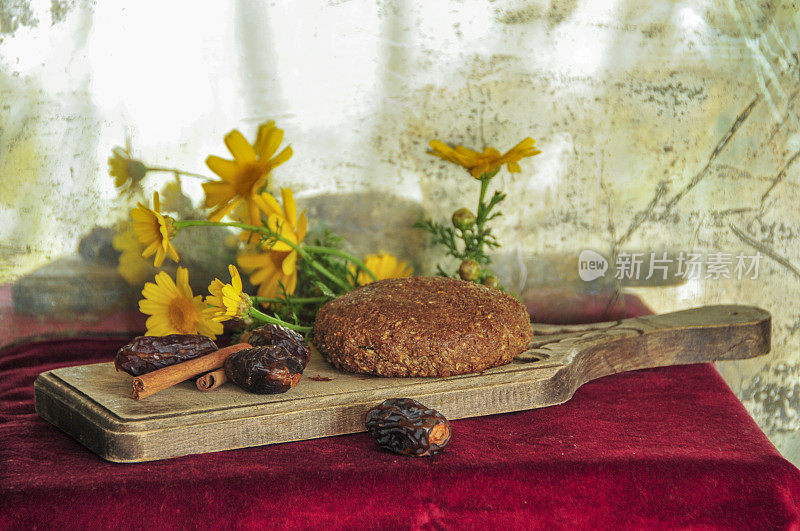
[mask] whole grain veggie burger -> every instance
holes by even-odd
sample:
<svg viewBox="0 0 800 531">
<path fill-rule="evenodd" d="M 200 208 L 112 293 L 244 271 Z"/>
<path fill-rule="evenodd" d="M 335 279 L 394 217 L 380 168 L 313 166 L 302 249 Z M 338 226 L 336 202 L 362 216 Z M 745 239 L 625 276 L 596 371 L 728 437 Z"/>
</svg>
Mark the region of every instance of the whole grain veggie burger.
<svg viewBox="0 0 800 531">
<path fill-rule="evenodd" d="M 315 318 L 313 343 L 333 365 L 346 371 L 392 377 L 438 377 L 477 372 L 511 362 L 515 356 L 526 349 L 532 337 L 529 315 L 521 303 L 502 291 L 473 283 L 444 277 L 411 277 L 374 282 L 356 289 L 324 305 Z"/>
</svg>

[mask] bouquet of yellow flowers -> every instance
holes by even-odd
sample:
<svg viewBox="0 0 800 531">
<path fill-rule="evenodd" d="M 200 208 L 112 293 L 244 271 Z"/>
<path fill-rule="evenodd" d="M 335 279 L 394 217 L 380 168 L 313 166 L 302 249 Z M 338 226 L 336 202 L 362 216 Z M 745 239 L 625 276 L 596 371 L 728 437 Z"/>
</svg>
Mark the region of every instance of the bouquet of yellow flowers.
<svg viewBox="0 0 800 531">
<path fill-rule="evenodd" d="M 165 270 L 156 273 L 154 281 L 145 283 L 139 308 L 147 316 L 147 335 L 200 334 L 213 338 L 222 333 L 224 321 L 237 320 L 240 330 L 271 322 L 303 333 L 309 333 L 317 310 L 328 301 L 359 286 L 378 280 L 411 276 L 414 269 L 387 253 L 370 254 L 360 260 L 341 249 L 341 239 L 327 230 L 308 242 L 308 220 L 304 211 L 299 213 L 292 190 L 287 188 L 280 189 L 280 200 L 269 192 L 271 171 L 288 161 L 294 155 L 290 145 L 280 149 L 284 134 L 271 120 L 260 125 L 252 145 L 238 129 L 228 133 L 223 139 L 233 159 L 211 155 L 205 163 L 219 180 L 176 169 L 149 166 L 132 157 L 130 146 L 115 148 L 109 162 L 109 169 L 117 187 L 128 190 L 151 172 L 166 172 L 204 178 L 205 206 L 209 211 L 206 219 L 177 219 L 162 213 L 159 194 L 155 191 L 151 207 L 140 202 L 132 211 L 134 242 L 142 245 L 141 257 L 152 258 L 154 267 L 160 268 L 168 257 L 178 264 L 180 258 L 173 241 L 178 232 L 203 227 L 225 227 L 239 230 L 239 251 L 235 264 L 228 264 L 230 281 L 214 279 L 208 287 L 208 295 L 194 295 L 189 284 L 189 270 L 179 266 L 174 280 Z M 520 172 L 519 159 L 540 153 L 533 146 L 533 139 L 528 138 L 503 155 L 488 147 L 482 153 L 459 146 L 452 148 L 439 141 L 431 142 L 432 154 L 464 167 L 481 183 L 477 214 L 461 208 L 452 217 L 453 228 L 423 220 L 416 225 L 432 233 L 434 242 L 445 245 L 448 254 L 462 260 L 458 273 L 462 279 L 493 285 L 498 284 L 488 267 L 490 260 L 486 250 L 499 246 L 487 224 L 500 214 L 492 210 L 506 197 L 498 191 L 487 201 L 485 197 L 490 181 L 504 164 L 512 172 Z M 237 265 L 248 275 L 257 293 L 247 294 Z M 120 272 L 133 278 L 134 260 L 123 253 L 126 270 Z M 133 236 L 122 234 L 114 242 L 126 246 Z M 448 275 L 440 266 L 439 274 Z"/>
<path fill-rule="evenodd" d="M 279 200 L 269 192 L 271 170 L 291 159 L 292 150 L 289 145 L 279 152 L 284 132 L 269 121 L 259 126 L 255 142 L 251 145 L 237 129 L 225 135 L 225 143 L 233 159 L 210 156 L 206 159 L 207 167 L 220 178 L 203 183 L 206 208 L 212 209 L 205 220 L 178 220 L 162 213 L 158 191 L 154 193 L 152 207 L 141 203 L 132 211 L 133 227 L 144 258 L 153 257 L 153 265 L 158 269 L 168 257 L 178 263 L 180 259 L 173 241 L 179 231 L 202 227 L 229 227 L 239 229 L 243 247 L 236 262 L 257 289 L 255 296 L 245 293 L 241 276 L 235 264 L 229 264 L 230 281 L 214 280 L 208 287 L 208 296 L 194 295 L 189 284 L 189 271 L 179 266 L 175 280 L 165 270 L 156 273 L 155 282 L 145 283 L 139 309 L 150 317 L 146 321 L 147 335 L 200 334 L 213 338 L 222 333 L 223 322 L 236 319 L 245 329 L 263 323 L 273 323 L 305 333 L 309 332 L 315 313 L 322 304 L 358 286 L 380 279 L 409 276 L 414 272 L 407 264 L 386 253 L 371 254 L 361 260 L 341 250 L 339 238 L 327 231 L 312 242 L 306 241 L 308 221 L 304 211 L 299 214 L 292 190 L 283 187 Z M 147 166 L 130 156 L 130 149 L 116 148 L 109 162 L 111 173 L 119 187 L 129 187 L 151 171 L 165 171 L 180 174 L 188 173 L 179 170 Z"/>
</svg>

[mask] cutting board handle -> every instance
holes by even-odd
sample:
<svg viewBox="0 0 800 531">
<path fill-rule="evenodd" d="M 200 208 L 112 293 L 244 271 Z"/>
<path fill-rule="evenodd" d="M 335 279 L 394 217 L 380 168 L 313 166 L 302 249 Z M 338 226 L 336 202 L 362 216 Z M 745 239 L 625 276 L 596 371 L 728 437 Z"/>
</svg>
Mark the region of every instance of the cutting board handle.
<svg viewBox="0 0 800 531">
<path fill-rule="evenodd" d="M 770 351 L 771 329 L 771 317 L 768 311 L 756 307 L 735 305 L 720 305 L 703 307 L 660 315 L 652 315 L 588 325 L 559 326 L 533 324 L 534 337 L 529 350 L 518 356 L 515 361 L 547 365 L 556 364 L 568 367 L 568 385 L 576 387 L 589 380 L 616 373 L 644 368 L 751 358 L 766 354 Z"/>
</svg>

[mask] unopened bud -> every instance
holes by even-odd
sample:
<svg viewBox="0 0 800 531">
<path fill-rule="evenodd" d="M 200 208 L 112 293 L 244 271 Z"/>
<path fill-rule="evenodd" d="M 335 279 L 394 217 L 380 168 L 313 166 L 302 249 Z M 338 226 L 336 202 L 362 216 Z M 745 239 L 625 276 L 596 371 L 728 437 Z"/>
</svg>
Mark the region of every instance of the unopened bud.
<svg viewBox="0 0 800 531">
<path fill-rule="evenodd" d="M 476 217 L 471 211 L 466 208 L 461 208 L 453 213 L 452 218 L 452 222 L 455 227 L 459 229 L 464 230 L 471 228 L 476 222 Z"/>
<path fill-rule="evenodd" d="M 488 287 L 493 288 L 497 288 L 498 286 L 498 281 L 497 277 L 493 275 L 489 275 L 484 279 L 483 284 Z"/>
<path fill-rule="evenodd" d="M 474 281 L 478 279 L 480 275 L 480 267 L 478 263 L 474 260 L 470 259 L 465 259 L 461 264 L 458 270 L 459 275 L 462 280 L 469 281 Z"/>
</svg>

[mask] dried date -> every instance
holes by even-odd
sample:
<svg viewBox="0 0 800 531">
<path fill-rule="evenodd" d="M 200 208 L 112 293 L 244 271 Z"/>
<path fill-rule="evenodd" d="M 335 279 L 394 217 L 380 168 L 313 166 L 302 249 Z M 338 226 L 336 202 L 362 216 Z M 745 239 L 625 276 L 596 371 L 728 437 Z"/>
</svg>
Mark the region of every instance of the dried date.
<svg viewBox="0 0 800 531">
<path fill-rule="evenodd" d="M 259 394 L 272 394 L 286 392 L 300 381 L 302 373 L 309 359 L 308 347 L 304 344 L 296 344 L 291 347 L 279 344 L 254 347 L 237 352 L 226 359 L 224 368 L 227 377 L 232 381 L 248 391 Z"/>
<path fill-rule="evenodd" d="M 268 324 L 259 328 L 243 333 L 239 341 L 248 343 L 254 347 L 274 345 L 283 346 L 288 348 L 293 351 L 299 356 L 305 356 L 304 366 L 309 360 L 309 351 L 302 336 L 293 330 L 272 324 Z"/>
<path fill-rule="evenodd" d="M 163 336 L 138 336 L 118 351 L 114 361 L 116 369 L 124 371 L 134 376 L 138 376 L 165 367 L 199 357 L 218 350 L 217 345 L 210 339 L 201 335 L 174 334 Z"/>
<path fill-rule="evenodd" d="M 365 418 L 367 430 L 380 447 L 402 455 L 419 456 L 430 456 L 439 452 L 449 443 L 451 436 L 451 424 L 440 412 L 428 408 L 413 399 L 405 398 L 395 398 L 386 400 L 368 411 Z"/>
</svg>

